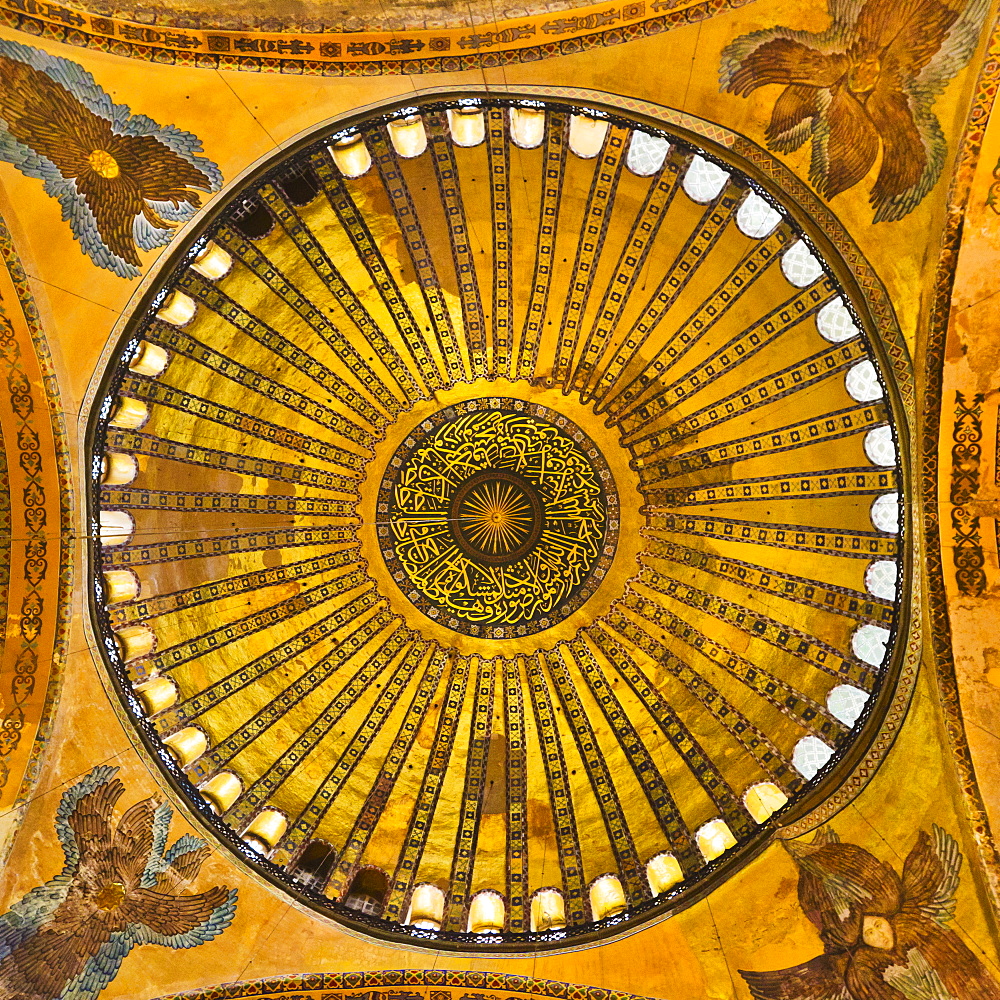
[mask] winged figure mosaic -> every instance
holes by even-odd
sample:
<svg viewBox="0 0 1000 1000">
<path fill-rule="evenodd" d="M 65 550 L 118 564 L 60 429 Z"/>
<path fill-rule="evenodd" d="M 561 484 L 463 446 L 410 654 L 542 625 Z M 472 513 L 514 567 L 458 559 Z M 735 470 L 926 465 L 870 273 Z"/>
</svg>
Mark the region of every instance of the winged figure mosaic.
<svg viewBox="0 0 1000 1000">
<path fill-rule="evenodd" d="M 125 789 L 114 768 L 102 765 L 64 793 L 57 811 L 56 828 L 66 860 L 60 875 L 29 892 L 0 917 L 0 997 L 31 1000 L 90 1000 L 115 978 L 123 960 L 135 945 L 155 944 L 173 948 L 190 948 L 213 939 L 229 926 L 236 911 L 236 891 L 220 885 L 194 895 L 181 890 L 194 879 L 210 850 L 201 839 L 186 834 L 167 848 L 172 811 L 167 805 L 148 798 L 128 808 L 114 825 L 113 812 Z"/>
<path fill-rule="evenodd" d="M 938 181 L 947 156 L 947 142 L 932 106 L 945 87 L 972 55 L 986 19 L 989 0 L 828 0 L 832 24 L 825 32 L 813 33 L 780 26 L 744 35 L 723 49 L 720 79 L 724 90 L 743 96 L 767 85 L 781 85 L 765 134 L 770 149 L 789 154 L 811 139 L 810 181 L 827 200 L 861 182 L 875 166 L 881 152 L 881 162 L 870 196 L 875 222 L 898 220 L 913 210 Z"/>
<path fill-rule="evenodd" d="M 211 193 L 220 189 L 223 178 L 216 164 L 202 156 L 199 138 L 174 126 L 162 126 L 144 115 L 133 115 L 127 105 L 115 104 L 89 73 L 76 63 L 14 41 L 0 40 L 0 159 L 10 162 L 25 175 L 44 180 L 46 193 L 60 201 L 63 216 L 84 251 L 96 264 L 124 277 L 137 277 L 141 261 L 137 250 L 151 250 L 169 243 L 177 226 L 193 217 L 201 203 L 199 192 Z"/>
<path fill-rule="evenodd" d="M 798 899 L 805 914 L 816 927 L 825 948 L 822 955 L 794 968 L 765 972 L 740 971 L 755 1000 L 1000 1000 L 1000 988 L 979 960 L 947 924 L 953 919 L 962 858 L 955 839 L 935 825 L 931 834 L 922 831 L 903 864 L 901 876 L 860 846 L 840 842 L 833 829 L 821 827 L 810 844 L 788 841 L 785 845 L 799 866 Z"/>
</svg>

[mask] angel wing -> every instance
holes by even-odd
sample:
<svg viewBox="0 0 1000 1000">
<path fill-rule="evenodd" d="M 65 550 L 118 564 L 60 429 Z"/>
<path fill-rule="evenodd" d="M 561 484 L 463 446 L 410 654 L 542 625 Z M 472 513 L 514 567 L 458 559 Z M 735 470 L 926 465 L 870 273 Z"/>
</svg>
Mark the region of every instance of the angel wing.
<svg viewBox="0 0 1000 1000">
<path fill-rule="evenodd" d="M 845 985 L 842 971 L 830 956 L 823 955 L 803 964 L 787 969 L 768 972 L 751 972 L 739 970 L 749 989 L 754 1000 L 853 1000 Z"/>
<path fill-rule="evenodd" d="M 7 62 L 2 75 L 11 82 L 26 74 L 31 77 L 31 86 L 9 86 L 0 93 L 0 156 L 29 176 L 44 180 L 46 193 L 60 202 L 62 214 L 82 248 L 95 263 L 127 278 L 139 275 L 137 247 L 148 250 L 167 244 L 173 236 L 174 224 L 192 218 L 201 202 L 195 190 L 214 192 L 220 189 L 223 180 L 217 165 L 199 154 L 202 145 L 196 136 L 171 126 L 161 126 L 143 115 L 132 115 L 128 107 L 114 103 L 87 72 L 76 64 L 22 44 L 0 39 L 0 63 Z M 82 167 L 79 161 L 94 150 L 111 146 L 125 167 L 114 180 Z M 100 134 L 100 142 L 88 142 Z"/>
<path fill-rule="evenodd" d="M 957 1000 L 947 989 L 935 970 L 929 964 L 918 949 L 912 948 L 906 953 L 907 962 L 906 966 L 894 965 L 886 969 L 883 974 L 884 981 L 899 991 L 908 1000 Z"/>
<path fill-rule="evenodd" d="M 896 78 L 898 96 L 883 113 L 884 123 L 879 127 L 885 146 L 882 169 L 871 196 L 875 222 L 899 220 L 914 208 L 938 182 L 947 158 L 947 141 L 932 107 L 948 83 L 971 58 L 986 19 L 988 0 L 968 0 L 958 17 L 949 18 L 924 1 L 915 11 L 912 28 L 887 53 L 885 78 Z M 879 115 L 879 101 L 872 108 Z M 919 161 L 919 169 L 914 170 L 915 160 Z"/>
<path fill-rule="evenodd" d="M 921 830 L 916 843 L 904 862 L 902 873 L 903 911 L 920 913 L 942 927 L 954 918 L 955 900 L 963 858 L 956 841 L 940 827 L 933 825 L 931 835 Z"/>
</svg>

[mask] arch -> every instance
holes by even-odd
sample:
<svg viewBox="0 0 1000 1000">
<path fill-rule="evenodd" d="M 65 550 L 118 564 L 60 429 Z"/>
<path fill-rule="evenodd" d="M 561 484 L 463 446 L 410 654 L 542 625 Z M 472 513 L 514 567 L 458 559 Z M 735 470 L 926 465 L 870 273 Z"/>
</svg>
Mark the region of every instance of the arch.
<svg viewBox="0 0 1000 1000">
<path fill-rule="evenodd" d="M 525 107 L 511 107 L 510 112 L 510 129 L 512 141 L 519 147 L 525 149 L 535 149 L 542 143 L 545 133 L 546 115 L 543 108 Z"/>
<path fill-rule="evenodd" d="M 480 934 L 489 933 L 503 933 L 506 917 L 506 910 L 504 900 L 500 893 L 490 889 L 480 891 L 473 896 L 469 907 L 468 929 L 470 933 Z"/>
<path fill-rule="evenodd" d="M 544 888 L 536 891 L 531 898 L 530 911 L 530 931 L 535 932 L 542 932 L 560 930 L 566 927 L 565 904 L 562 894 L 556 888 Z"/>
<path fill-rule="evenodd" d="M 473 147 L 482 143 L 485 138 L 485 116 L 481 108 L 477 106 L 448 109 L 447 113 L 452 141 L 460 147 Z"/>
<path fill-rule="evenodd" d="M 275 848 L 287 829 L 288 824 L 286 816 L 278 810 L 272 809 L 265 809 L 257 814 L 244 832 L 242 839 L 254 850 L 266 856 Z"/>
<path fill-rule="evenodd" d="M 411 114 L 404 117 L 392 120 L 388 124 L 388 132 L 394 149 L 402 158 L 411 159 L 423 154 L 427 147 L 427 138 L 425 126 L 422 117 L 416 114 Z"/>
<path fill-rule="evenodd" d="M 597 157 L 602 151 L 605 139 L 609 130 L 609 120 L 582 114 L 571 115 L 569 129 L 569 146 L 573 153 L 583 159 L 591 159 Z"/>
<path fill-rule="evenodd" d="M 388 876 L 381 869 L 374 867 L 367 867 L 358 871 L 354 876 L 342 901 L 347 908 L 373 916 L 380 916 L 384 907 L 390 887 Z"/>
<path fill-rule="evenodd" d="M 433 884 L 425 883 L 414 887 L 411 897 L 409 909 L 404 923 L 418 928 L 430 930 L 440 930 L 444 916 L 445 896 L 442 890 Z"/>
<path fill-rule="evenodd" d="M 731 830 L 722 818 L 717 818 L 707 822 L 700 827 L 696 834 L 696 843 L 706 861 L 711 861 L 720 857 L 728 850 L 736 846 L 737 842 Z"/>
<path fill-rule="evenodd" d="M 784 792 L 774 782 L 760 782 L 749 787 L 744 794 L 743 802 L 753 819 L 759 824 L 766 822 L 772 814 L 787 804 L 788 799 Z"/>
<path fill-rule="evenodd" d="M 229 253 L 212 241 L 208 241 L 191 263 L 191 268 L 209 280 L 216 281 L 228 274 L 232 267 L 233 260 Z"/>
<path fill-rule="evenodd" d="M 621 914 L 627 909 L 628 905 L 621 882 L 618 877 L 612 874 L 606 874 L 594 880 L 590 887 L 589 896 L 593 919 L 597 921 Z"/>
<path fill-rule="evenodd" d="M 125 544 L 134 535 L 135 523 L 133 518 L 127 511 L 113 510 L 101 510 L 99 517 L 99 531 L 101 544 L 107 546 L 115 546 Z"/>
<path fill-rule="evenodd" d="M 288 866 L 293 883 L 321 892 L 325 889 L 336 863 L 337 857 L 334 847 L 326 841 L 321 839 L 310 840 L 294 862 Z"/>
<path fill-rule="evenodd" d="M 683 880 L 684 874 L 677 859 L 672 853 L 665 852 L 652 857 L 646 865 L 647 880 L 654 896 L 662 894 Z"/>
<path fill-rule="evenodd" d="M 131 372 L 149 377 L 158 377 L 165 369 L 169 360 L 169 353 L 161 346 L 142 339 L 139 344 L 133 357 L 128 366 Z"/>
<path fill-rule="evenodd" d="M 202 795 L 208 802 L 214 813 L 221 816 L 229 810 L 243 792 L 242 780 L 231 771 L 220 771 L 198 788 Z"/>
<path fill-rule="evenodd" d="M 263 203 L 255 198 L 244 199 L 231 218 L 232 225 L 249 240 L 259 240 L 270 234 L 275 225 L 275 219 Z"/>
</svg>

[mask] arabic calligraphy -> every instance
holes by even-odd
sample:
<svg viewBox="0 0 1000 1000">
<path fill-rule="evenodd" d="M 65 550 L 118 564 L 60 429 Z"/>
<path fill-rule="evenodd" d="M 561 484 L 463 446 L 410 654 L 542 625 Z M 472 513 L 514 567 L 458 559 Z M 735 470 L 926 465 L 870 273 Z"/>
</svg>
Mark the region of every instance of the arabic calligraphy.
<svg viewBox="0 0 1000 1000">
<path fill-rule="evenodd" d="M 618 501 L 612 478 L 600 452 L 583 432 L 559 413 L 521 400 L 492 398 L 469 401 L 441 411 L 419 426 L 389 463 L 379 496 L 381 548 L 394 578 L 412 602 L 434 620 L 463 633 L 492 638 L 526 635 L 546 629 L 582 606 L 609 568 L 618 533 Z"/>
</svg>

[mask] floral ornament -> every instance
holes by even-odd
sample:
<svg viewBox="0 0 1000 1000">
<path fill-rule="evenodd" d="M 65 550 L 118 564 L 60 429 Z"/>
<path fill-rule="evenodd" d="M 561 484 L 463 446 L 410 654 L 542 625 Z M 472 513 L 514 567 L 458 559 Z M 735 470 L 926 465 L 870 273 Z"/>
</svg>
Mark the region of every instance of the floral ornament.
<svg viewBox="0 0 1000 1000">
<path fill-rule="evenodd" d="M 939 122 L 932 110 L 936 98 L 971 56 L 986 18 L 989 0 L 828 0 L 832 26 L 823 33 L 812 33 L 779 26 L 739 37 L 722 52 L 721 88 L 744 97 L 766 84 L 783 84 L 765 133 L 769 148 L 788 154 L 812 139 L 810 180 L 827 200 L 864 180 L 882 151 L 882 162 L 870 196 L 875 222 L 899 220 L 915 208 L 940 178 L 947 154 L 947 144 Z"/>
<path fill-rule="evenodd" d="M 190 948 L 213 939 L 230 925 L 236 910 L 237 891 L 217 886 L 199 894 L 181 894 L 179 889 L 196 876 L 210 849 L 200 839 L 186 834 L 166 848 L 172 810 L 150 798 L 131 806 L 113 828 L 112 811 L 125 789 L 114 768 L 101 765 L 62 795 L 55 826 L 66 858 L 61 874 L 31 891 L 0 917 L 0 996 L 24 1000 L 91 1000 L 115 977 L 125 956 L 138 944 L 157 944 L 172 948 Z"/>
<path fill-rule="evenodd" d="M 173 126 L 161 126 L 145 116 L 132 114 L 127 106 L 113 103 L 110 97 L 79 64 L 16 42 L 0 39 L 0 159 L 11 163 L 27 176 L 44 180 L 46 193 L 60 201 L 63 215 L 86 254 L 97 264 L 123 277 L 138 277 L 141 262 L 136 248 L 149 251 L 169 243 L 177 226 L 193 217 L 201 204 L 197 191 L 216 192 L 222 186 L 222 175 L 214 162 L 196 155 L 202 148 L 198 138 Z"/>
<path fill-rule="evenodd" d="M 831 829 L 821 827 L 810 844 L 791 842 L 784 844 L 799 866 L 798 899 L 805 914 L 818 929 L 825 953 L 797 967 L 771 972 L 740 971 L 755 1000 L 1000 1000 L 1000 988 L 977 958 L 947 925 L 953 919 L 962 858 L 955 839 L 935 825 L 931 836 L 921 831 L 899 875 L 860 846 L 842 843 Z"/>
</svg>

